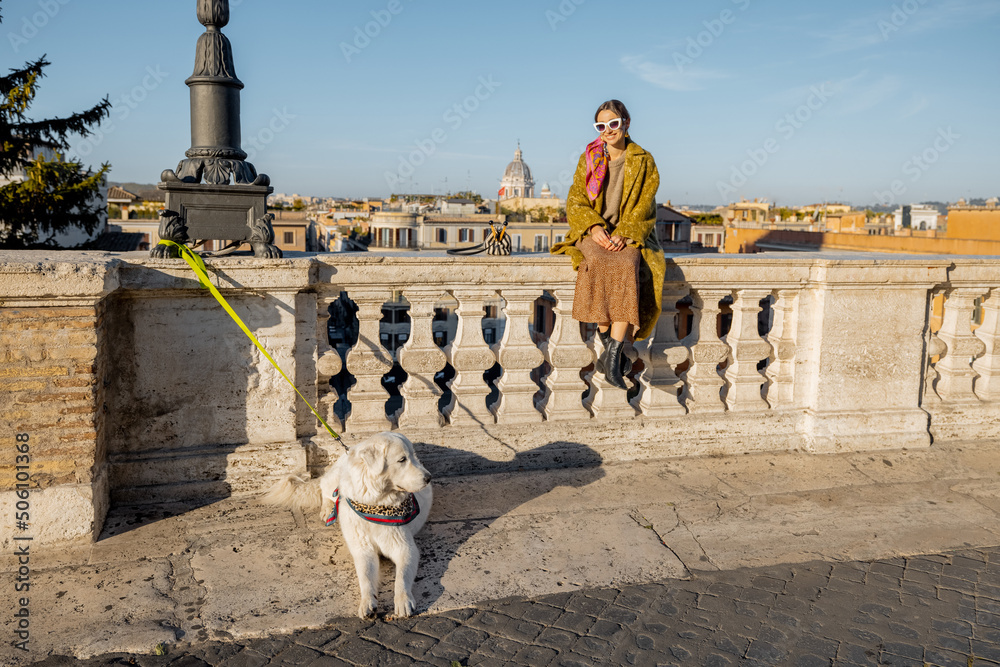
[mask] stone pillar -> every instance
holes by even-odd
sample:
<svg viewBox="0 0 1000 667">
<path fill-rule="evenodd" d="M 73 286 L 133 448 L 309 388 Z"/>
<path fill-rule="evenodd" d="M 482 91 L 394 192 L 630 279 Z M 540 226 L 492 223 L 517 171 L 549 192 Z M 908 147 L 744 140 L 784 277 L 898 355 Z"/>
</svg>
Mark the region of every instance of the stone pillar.
<svg viewBox="0 0 1000 667">
<path fill-rule="evenodd" d="M 951 403 L 967 402 L 972 403 L 979 401 L 973 389 L 976 373 L 972 367 L 972 359 L 985 352 L 985 342 L 972 332 L 971 321 L 976 299 L 980 298 L 986 291 L 981 288 L 962 288 L 954 288 L 947 296 L 944 306 L 944 317 L 938 337 L 947 348 L 936 367 L 940 377 L 936 385 L 937 393 L 943 401 Z"/>
<path fill-rule="evenodd" d="M 108 295 L 117 288 L 118 276 L 113 261 L 78 264 L 39 260 L 35 255 L 21 262 L 11 259 L 0 262 L 0 511 L 8 523 L 0 530 L 0 545 L 6 553 L 14 553 L 13 537 L 31 537 L 32 549 L 67 540 L 96 541 L 109 507 L 105 401 L 108 376 L 107 358 L 116 351 L 108 347 L 104 336 L 110 316 Z M 23 524 L 16 523 L 15 507 L 27 492 L 30 514 Z"/>
<path fill-rule="evenodd" d="M 487 299 L 496 295 L 495 289 L 473 288 L 461 288 L 453 290 L 453 295 L 459 302 L 457 327 L 455 339 L 446 347 L 445 352 L 456 373 L 450 387 L 453 396 L 452 403 L 446 410 L 451 424 L 457 426 L 494 424 L 496 419 L 485 403 L 491 390 L 483 378 L 484 373 L 496 363 L 496 356 L 492 349 L 485 343 L 482 332 L 482 322 L 484 315 L 484 304 Z"/>
<path fill-rule="evenodd" d="M 754 289 L 741 289 L 736 291 L 736 297 L 733 308 L 733 317 L 731 330 L 722 341 L 731 347 L 725 377 L 728 388 L 726 395 L 726 404 L 731 412 L 757 412 L 768 409 L 768 403 L 762 398 L 761 389 L 766 377 L 756 368 L 760 361 L 769 357 L 772 351 L 770 344 L 761 338 L 758 327 L 758 315 L 761 310 L 759 303 L 762 299 L 769 295 L 769 291 Z"/>
<path fill-rule="evenodd" d="M 718 337 L 718 318 L 721 311 L 720 301 L 731 294 L 731 290 L 715 289 L 700 289 L 691 293 L 693 320 L 692 329 L 685 341 L 690 349 L 690 367 L 683 373 L 682 378 L 686 384 L 684 397 L 688 411 L 692 413 L 720 413 L 725 411 L 725 406 L 719 394 L 724 382 L 717 369 L 718 365 L 729 357 L 730 347 Z"/>
<path fill-rule="evenodd" d="M 929 447 L 929 415 L 921 406 L 921 391 L 926 352 L 927 304 L 931 288 L 947 281 L 948 262 L 932 259 L 920 264 L 893 257 L 877 256 L 867 260 L 815 259 L 811 265 L 809 281 L 800 294 L 796 368 L 796 406 L 805 409 L 799 427 L 804 447 L 811 451 L 829 452 Z"/>
<path fill-rule="evenodd" d="M 974 361 L 973 368 L 979 376 L 975 382 L 975 393 L 982 401 L 1000 401 L 1000 288 L 993 288 L 987 300 L 983 304 L 983 320 L 981 326 L 974 332 L 978 338 L 983 341 L 985 349 L 983 355 Z"/>
<path fill-rule="evenodd" d="M 676 320 L 678 312 L 676 303 L 689 292 L 682 284 L 666 284 L 663 295 L 662 312 L 652 336 L 644 345 L 637 345 L 639 356 L 645 367 L 640 376 L 639 380 L 643 388 L 639 404 L 642 414 L 647 417 L 671 417 L 685 414 L 686 410 L 679 400 L 678 391 L 682 384 L 674 369 L 688 358 L 688 351 L 677 337 Z"/>
<path fill-rule="evenodd" d="M 506 303 L 504 310 L 507 320 L 498 358 L 504 372 L 498 383 L 501 398 L 496 414 L 498 424 L 523 424 L 541 422 L 544 418 L 534 405 L 533 396 L 539 389 L 529 374 L 544 361 L 544 356 L 529 335 L 529 322 L 534 302 L 543 292 L 537 288 L 504 288 L 499 292 Z"/>
<path fill-rule="evenodd" d="M 411 333 L 407 343 L 396 352 L 399 363 L 409 376 L 400 390 L 405 403 L 398 420 L 399 428 L 435 428 L 443 425 L 443 419 L 439 410 L 438 401 L 443 392 L 434 381 L 435 374 L 444 368 L 447 361 L 446 354 L 434 343 L 432 327 L 435 304 L 442 294 L 436 287 L 429 290 L 419 289 L 405 289 L 404 294 L 410 304 Z"/>
<path fill-rule="evenodd" d="M 773 307 L 774 319 L 771 330 L 766 338 L 772 349 L 769 364 L 765 374 L 770 382 L 767 391 L 767 400 L 772 409 L 794 408 L 794 396 L 796 341 L 798 310 L 798 290 L 781 289 L 776 291 L 776 300 Z"/>
<path fill-rule="evenodd" d="M 345 430 L 353 433 L 382 431 L 392 428 L 392 422 L 386 417 L 385 410 L 388 394 L 381 383 L 382 377 L 392 368 L 393 362 L 389 352 L 381 345 L 379 328 L 383 304 L 391 298 L 391 292 L 387 290 L 349 292 L 350 297 L 358 306 L 359 335 L 358 344 L 347 354 L 346 363 L 348 371 L 355 377 L 356 383 L 349 391 L 351 410 L 344 424 Z"/>
<path fill-rule="evenodd" d="M 594 361 L 594 354 L 581 338 L 579 323 L 571 318 L 574 286 L 568 285 L 549 290 L 556 300 L 554 329 L 550 338 L 542 347 L 545 357 L 552 369 L 545 382 L 549 392 L 544 411 L 547 421 L 585 421 L 591 418 L 590 412 L 583 406 L 582 395 L 587 388 L 580 378 L 581 370 Z"/>
</svg>

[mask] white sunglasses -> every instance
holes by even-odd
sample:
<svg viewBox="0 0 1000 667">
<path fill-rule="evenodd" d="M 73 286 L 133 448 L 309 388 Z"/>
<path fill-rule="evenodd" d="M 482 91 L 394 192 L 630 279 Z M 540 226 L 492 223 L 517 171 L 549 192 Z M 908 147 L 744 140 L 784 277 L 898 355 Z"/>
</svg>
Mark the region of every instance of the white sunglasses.
<svg viewBox="0 0 1000 667">
<path fill-rule="evenodd" d="M 594 123 L 594 127 L 597 132 L 601 134 L 608 130 L 614 131 L 619 129 L 624 125 L 623 119 L 619 117 L 606 122 L 598 122 Z"/>
</svg>

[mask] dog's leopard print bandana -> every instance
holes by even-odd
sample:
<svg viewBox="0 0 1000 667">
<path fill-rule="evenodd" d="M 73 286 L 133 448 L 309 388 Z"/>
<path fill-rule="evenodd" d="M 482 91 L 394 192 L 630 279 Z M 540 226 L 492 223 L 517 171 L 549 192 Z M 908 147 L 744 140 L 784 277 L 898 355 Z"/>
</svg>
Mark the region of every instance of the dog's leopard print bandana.
<svg viewBox="0 0 1000 667">
<path fill-rule="evenodd" d="M 375 523 L 400 526 L 411 522 L 418 516 L 420 509 L 415 495 L 411 493 L 401 505 L 375 505 L 360 503 L 344 498 L 352 510 L 362 518 Z M 325 520 L 326 525 L 330 525 L 335 522 L 338 516 L 340 498 L 338 489 L 333 492 L 334 509 Z"/>
</svg>

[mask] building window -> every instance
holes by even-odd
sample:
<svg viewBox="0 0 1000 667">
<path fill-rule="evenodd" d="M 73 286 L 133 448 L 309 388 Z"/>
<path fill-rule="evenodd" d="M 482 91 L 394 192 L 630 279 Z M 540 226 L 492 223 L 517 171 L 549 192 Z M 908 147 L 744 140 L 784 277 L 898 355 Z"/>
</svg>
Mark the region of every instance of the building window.
<svg viewBox="0 0 1000 667">
<path fill-rule="evenodd" d="M 697 237 L 697 242 L 699 243 L 703 243 L 703 234 L 698 234 Z"/>
<path fill-rule="evenodd" d="M 535 235 L 534 244 L 534 252 L 547 252 L 549 249 L 548 237 L 545 235 Z"/>
<path fill-rule="evenodd" d="M 465 243 L 474 241 L 474 230 L 467 228 L 463 228 L 459 230 L 459 242 Z"/>
<path fill-rule="evenodd" d="M 483 329 L 484 340 L 487 345 L 493 345 L 495 342 L 495 329 L 491 328 Z"/>
<path fill-rule="evenodd" d="M 284 244 L 295 244 L 294 232 L 292 231 L 284 231 Z"/>
<path fill-rule="evenodd" d="M 512 252 L 521 252 L 521 234 L 516 234 L 511 236 L 512 246 Z"/>
<path fill-rule="evenodd" d="M 565 237 L 564 236 L 564 235 L 559 234 L 561 235 L 555 235 L 555 243 L 561 243 L 563 242 Z"/>
<path fill-rule="evenodd" d="M 447 229 L 441 228 L 436 228 L 436 243 L 448 243 L 448 236 Z"/>
</svg>

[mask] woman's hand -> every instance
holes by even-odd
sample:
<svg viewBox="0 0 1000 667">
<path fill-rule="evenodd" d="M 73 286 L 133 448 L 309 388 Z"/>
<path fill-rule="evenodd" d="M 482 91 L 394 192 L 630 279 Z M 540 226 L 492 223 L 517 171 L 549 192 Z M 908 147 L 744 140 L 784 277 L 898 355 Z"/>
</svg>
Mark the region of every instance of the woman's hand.
<svg viewBox="0 0 1000 667">
<path fill-rule="evenodd" d="M 623 238 L 619 236 L 609 236 L 604 227 L 600 225 L 594 225 L 589 230 L 596 243 L 606 250 L 611 251 L 617 251 L 622 250 L 625 246 L 625 242 Z"/>
<path fill-rule="evenodd" d="M 595 225 L 589 230 L 594 239 L 600 246 L 609 251 L 616 252 L 624 249 L 626 245 L 626 240 L 620 236 L 609 236 L 603 226 L 599 225 Z"/>
</svg>

